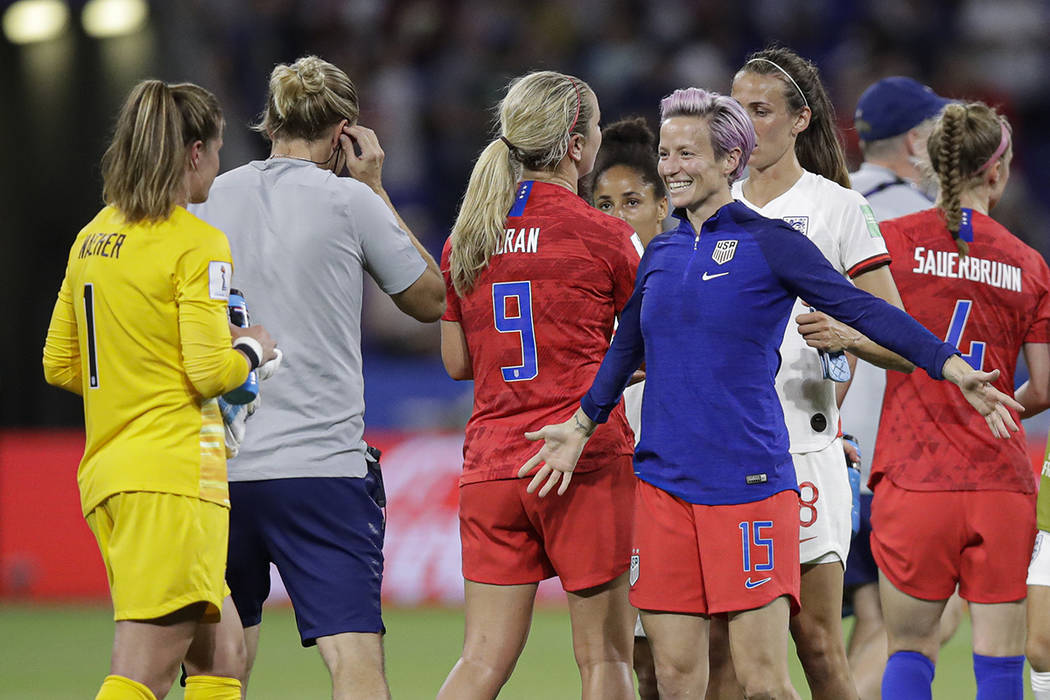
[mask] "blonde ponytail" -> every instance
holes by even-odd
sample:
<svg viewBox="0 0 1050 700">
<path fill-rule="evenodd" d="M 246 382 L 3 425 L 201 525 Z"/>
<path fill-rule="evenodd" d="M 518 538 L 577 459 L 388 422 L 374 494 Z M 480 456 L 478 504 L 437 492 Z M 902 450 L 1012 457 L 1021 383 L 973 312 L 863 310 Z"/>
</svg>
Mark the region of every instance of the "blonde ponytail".
<svg viewBox="0 0 1050 700">
<path fill-rule="evenodd" d="M 964 190 L 975 185 L 984 169 L 989 166 L 1001 142 L 1005 143 L 1008 126 L 1003 118 L 987 105 L 979 101 L 967 104 L 952 103 L 946 106 L 931 132 L 927 145 L 931 166 L 938 178 L 940 189 L 938 205 L 942 212 L 948 229 L 955 241 L 960 255 L 964 257 L 969 255 L 969 244 L 960 237 L 962 214 L 961 198 Z"/>
<path fill-rule="evenodd" d="M 472 288 L 478 275 L 487 265 L 505 228 L 506 216 L 513 202 L 515 185 L 523 168 L 540 171 L 554 169 L 567 154 L 571 133 L 585 134 L 595 115 L 589 96 L 594 94 L 588 85 L 577 78 L 552 71 L 543 71 L 529 74 L 512 82 L 499 107 L 499 136 L 483 150 L 474 167 L 455 223 L 452 229 L 450 263 L 452 280 L 457 293 L 462 297 Z"/>
<path fill-rule="evenodd" d="M 164 220 L 169 217 L 182 193 L 189 146 L 196 141 L 207 142 L 221 134 L 223 120 L 222 113 L 215 95 L 191 82 L 170 85 L 158 80 L 144 80 L 133 88 L 121 109 L 111 143 L 102 158 L 103 200 L 118 210 L 129 223 Z"/>
</svg>

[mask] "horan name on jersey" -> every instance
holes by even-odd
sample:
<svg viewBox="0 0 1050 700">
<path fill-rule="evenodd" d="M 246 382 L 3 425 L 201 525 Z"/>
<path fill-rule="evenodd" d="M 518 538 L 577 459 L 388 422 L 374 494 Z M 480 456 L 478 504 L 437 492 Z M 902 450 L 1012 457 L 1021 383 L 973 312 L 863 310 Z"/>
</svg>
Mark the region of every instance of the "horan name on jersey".
<svg viewBox="0 0 1050 700">
<path fill-rule="evenodd" d="M 507 228 L 503 237 L 498 240 L 494 254 L 515 253 L 536 253 L 538 249 L 538 239 L 540 232 L 540 227 Z"/>
<path fill-rule="evenodd" d="M 916 265 L 911 272 L 919 274 L 926 274 L 949 278 L 965 279 L 1016 292 L 1022 292 L 1022 268 L 997 261 L 968 257 L 960 258 L 958 252 L 934 250 L 919 246 L 915 248 L 914 257 Z"/>
</svg>

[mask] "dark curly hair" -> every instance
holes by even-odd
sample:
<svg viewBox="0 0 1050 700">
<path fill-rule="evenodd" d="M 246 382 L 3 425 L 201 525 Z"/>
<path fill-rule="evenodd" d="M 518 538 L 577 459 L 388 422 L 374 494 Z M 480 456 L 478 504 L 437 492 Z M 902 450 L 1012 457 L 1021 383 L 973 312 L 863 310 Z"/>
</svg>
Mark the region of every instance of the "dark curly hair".
<svg viewBox="0 0 1050 700">
<path fill-rule="evenodd" d="M 631 168 L 639 174 L 644 182 L 651 184 L 658 199 L 667 195 L 665 187 L 657 169 L 657 139 L 644 117 L 634 116 L 613 123 L 602 129 L 602 145 L 597 156 L 595 166 L 585 184 L 586 199 L 593 204 L 593 195 L 594 187 L 600 177 L 610 168 L 621 165 Z"/>
</svg>

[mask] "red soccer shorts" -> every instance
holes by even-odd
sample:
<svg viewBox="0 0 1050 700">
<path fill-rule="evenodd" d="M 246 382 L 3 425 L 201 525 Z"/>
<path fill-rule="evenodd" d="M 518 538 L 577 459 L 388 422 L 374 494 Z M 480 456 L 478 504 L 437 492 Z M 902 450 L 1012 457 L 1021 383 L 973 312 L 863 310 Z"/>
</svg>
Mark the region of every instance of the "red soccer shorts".
<svg viewBox="0 0 1050 700">
<path fill-rule="evenodd" d="M 919 599 L 942 600 L 949 598 L 958 584 L 961 597 L 974 603 L 991 604 L 1020 600 L 1026 596 L 1026 577 L 1036 531 L 1036 495 L 1004 491 L 912 491 L 898 487 L 886 477 L 876 485 L 872 505 L 871 550 L 879 569 L 902 592 Z"/>
<path fill-rule="evenodd" d="M 624 573 L 628 568 L 635 479 L 630 456 L 621 456 L 599 470 L 574 475 L 566 493 L 560 497 L 554 492 L 543 498 L 525 492 L 530 478 L 476 482 L 460 486 L 460 526 L 464 579 L 480 583 L 507 585 L 533 583 L 558 575 L 566 591 L 577 591 L 603 584 Z"/>
<path fill-rule="evenodd" d="M 798 611 L 800 580 L 798 511 L 798 497 L 796 491 L 783 491 L 763 500 L 751 503 L 713 506 L 691 504 L 639 479 L 635 494 L 635 525 L 632 550 L 630 602 L 642 610 L 710 615 L 761 608 L 781 596 L 788 596 L 793 615 Z"/>
</svg>

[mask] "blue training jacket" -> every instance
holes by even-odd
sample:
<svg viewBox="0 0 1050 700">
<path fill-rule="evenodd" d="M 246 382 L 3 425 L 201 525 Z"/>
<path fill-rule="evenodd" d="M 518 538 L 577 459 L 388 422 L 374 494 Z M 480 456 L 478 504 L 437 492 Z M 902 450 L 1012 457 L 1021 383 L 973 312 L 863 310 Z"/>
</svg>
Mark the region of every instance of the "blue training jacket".
<svg viewBox="0 0 1050 700">
<path fill-rule="evenodd" d="M 781 404 L 773 386 L 780 363 L 779 349 L 796 296 L 865 334 L 869 339 L 900 354 L 938 380 L 944 363 L 957 349 L 941 341 L 903 311 L 855 287 L 833 268 L 814 244 L 783 221 L 766 218 L 735 201 L 720 208 L 696 233 L 683 213 L 678 228 L 658 236 L 649 244 L 638 269 L 634 292 L 623 311 L 613 342 L 581 406 L 592 421 L 605 422 L 634 370 L 645 360 L 646 382 L 642 407 L 642 434 L 633 460 L 636 476 L 688 502 L 711 505 L 754 502 L 797 486 Z"/>
</svg>

